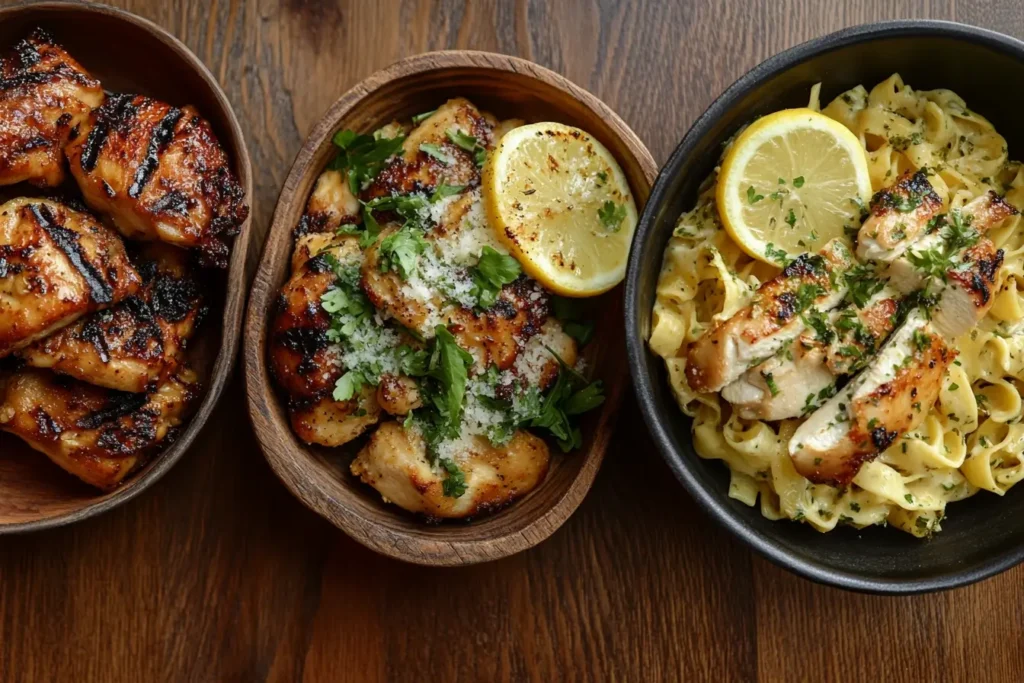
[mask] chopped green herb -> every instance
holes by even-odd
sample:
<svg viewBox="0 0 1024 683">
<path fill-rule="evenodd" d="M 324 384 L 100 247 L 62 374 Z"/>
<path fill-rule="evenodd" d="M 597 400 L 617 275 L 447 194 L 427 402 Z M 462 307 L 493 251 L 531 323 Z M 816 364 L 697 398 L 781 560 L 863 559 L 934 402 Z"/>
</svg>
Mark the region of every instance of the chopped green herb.
<svg viewBox="0 0 1024 683">
<path fill-rule="evenodd" d="M 747 200 L 749 204 L 754 204 L 764 199 L 764 196 L 757 193 L 754 187 L 752 185 L 747 188 Z"/>
<path fill-rule="evenodd" d="M 458 498 L 465 494 L 467 489 L 464 473 L 452 459 L 440 459 L 440 464 L 446 475 L 442 483 L 442 492 L 445 497 Z"/>
<path fill-rule="evenodd" d="M 762 371 L 760 374 L 764 380 L 766 385 L 770 392 L 772 397 L 774 397 L 778 395 L 780 391 L 775 381 L 772 373 Z"/>
<path fill-rule="evenodd" d="M 483 309 L 489 309 L 495 304 L 503 286 L 516 280 L 521 273 L 521 266 L 515 258 L 501 253 L 489 246 L 484 246 L 478 264 L 472 269 L 473 287 L 473 294 L 477 299 L 479 307 Z"/>
<path fill-rule="evenodd" d="M 414 125 L 417 125 L 421 123 L 425 120 L 431 117 L 437 111 L 436 109 L 430 111 L 424 112 L 420 114 L 414 115 L 411 120 Z"/>
<path fill-rule="evenodd" d="M 406 226 L 392 233 L 382 240 L 378 251 L 379 257 L 379 265 L 381 272 L 395 271 L 405 281 L 415 272 L 418 258 L 429 246 L 421 231 Z"/>
<path fill-rule="evenodd" d="M 447 197 L 457 195 L 467 188 L 465 185 L 449 185 L 445 183 L 442 183 L 436 187 L 429 200 L 432 204 Z"/>
<path fill-rule="evenodd" d="M 800 188 L 804 185 L 805 181 L 804 176 L 799 176 L 793 179 L 793 184 L 795 188 Z"/>
<path fill-rule="evenodd" d="M 797 220 L 796 214 L 792 208 L 790 208 L 786 217 L 785 221 L 790 227 L 794 227 Z"/>
<path fill-rule="evenodd" d="M 387 159 L 401 152 L 405 137 L 400 135 L 394 138 L 376 138 L 372 135 L 359 135 L 352 131 L 346 129 L 335 134 L 332 140 L 338 151 L 329 166 L 333 170 L 348 171 L 348 180 L 353 194 L 358 194 L 362 187 L 374 179 L 383 167 Z"/>
<path fill-rule="evenodd" d="M 626 216 L 626 206 L 616 204 L 608 199 L 598 210 L 598 215 L 601 222 L 605 229 L 611 232 L 618 232 Z"/>
</svg>

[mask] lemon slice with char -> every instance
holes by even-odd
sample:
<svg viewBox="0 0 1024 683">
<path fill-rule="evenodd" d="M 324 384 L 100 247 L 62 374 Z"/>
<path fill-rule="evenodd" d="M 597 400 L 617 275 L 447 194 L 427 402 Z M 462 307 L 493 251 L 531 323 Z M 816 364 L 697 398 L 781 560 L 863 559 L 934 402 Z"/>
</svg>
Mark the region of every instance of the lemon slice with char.
<svg viewBox="0 0 1024 683">
<path fill-rule="evenodd" d="M 841 123 L 810 109 L 789 109 L 761 117 L 740 133 L 727 151 L 720 168 L 716 193 L 718 208 L 724 226 L 735 242 L 752 257 L 776 265 L 790 255 L 817 251 L 829 240 L 844 235 L 845 229 L 859 227 L 862 209 L 870 199 L 872 190 L 866 153 L 859 139 Z"/>
<path fill-rule="evenodd" d="M 490 224 L 501 241 L 520 262 L 524 270 L 548 289 L 560 295 L 582 297 L 600 294 L 620 283 L 624 278 L 629 249 L 637 221 L 637 209 L 625 175 L 611 153 L 597 140 L 583 130 L 559 123 L 547 122 L 521 126 L 506 133 L 485 164 L 482 180 L 484 207 Z"/>
</svg>

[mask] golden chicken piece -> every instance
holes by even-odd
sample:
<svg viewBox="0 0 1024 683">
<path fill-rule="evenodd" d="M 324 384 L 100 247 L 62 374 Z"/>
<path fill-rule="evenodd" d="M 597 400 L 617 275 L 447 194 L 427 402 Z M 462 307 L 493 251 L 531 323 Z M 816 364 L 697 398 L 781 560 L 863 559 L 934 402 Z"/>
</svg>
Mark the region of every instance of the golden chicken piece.
<svg viewBox="0 0 1024 683">
<path fill-rule="evenodd" d="M 809 309 L 824 312 L 833 308 L 841 302 L 847 290 L 843 273 L 853 264 L 852 255 L 840 240 L 831 240 L 817 255 L 803 254 L 787 265 L 780 274 L 762 285 L 750 304 L 702 335 L 689 349 L 685 371 L 690 387 L 699 392 L 715 392 L 732 383 L 750 368 L 773 356 L 786 345 L 798 337 L 806 328 L 804 312 Z"/>
<path fill-rule="evenodd" d="M 330 236 L 316 255 L 305 261 L 282 288 L 268 338 L 268 351 L 271 371 L 275 379 L 288 396 L 288 406 L 292 426 L 298 436 L 306 442 L 330 446 L 343 445 L 377 422 L 380 411 L 372 390 L 364 391 L 362 395 L 349 401 L 334 401 L 333 394 L 335 383 L 345 373 L 335 348 L 328 340 L 327 332 L 330 328 L 330 319 L 321 304 L 321 298 L 335 282 L 336 277 L 328 261 L 327 253 L 343 264 L 359 257 L 358 239 L 350 236 Z"/>
<path fill-rule="evenodd" d="M 403 154 L 390 161 L 362 193 L 364 200 L 395 195 L 405 195 L 415 192 L 428 192 L 439 185 L 472 186 L 479 183 L 480 173 L 475 154 L 456 143 L 453 138 L 460 140 L 466 147 L 472 138 L 478 147 L 486 150 L 493 149 L 494 139 L 492 126 L 476 107 L 464 98 L 454 98 L 441 105 L 434 113 L 413 129 L 403 143 Z"/>
<path fill-rule="evenodd" d="M 423 438 L 415 428 L 406 429 L 397 422 L 385 422 L 375 431 L 349 467 L 352 474 L 377 490 L 385 500 L 430 519 L 468 518 L 495 511 L 532 491 L 544 478 L 548 470 L 550 459 L 549 449 L 542 439 L 526 431 L 518 430 L 506 445 L 498 447 L 491 445 L 485 437 L 475 437 L 462 453 L 457 453 L 455 459 L 464 476 L 465 490 L 459 497 L 446 496 L 444 484 L 447 475 L 442 468 L 431 464 Z"/>
<path fill-rule="evenodd" d="M 925 170 L 920 170 L 913 174 L 908 172 L 901 176 L 892 187 L 882 189 L 872 198 L 869 217 L 865 220 L 858 233 L 857 257 L 863 260 L 890 262 L 897 258 L 927 230 L 929 223 L 942 209 L 942 201 L 929 182 Z"/>
<path fill-rule="evenodd" d="M 104 93 L 100 84 L 43 30 L 37 29 L 13 46 L 0 60 L 0 186 L 26 181 L 41 187 L 56 187 L 65 179 L 64 148 L 91 110 L 104 102 Z"/>
<path fill-rule="evenodd" d="M 399 416 L 404 416 L 423 405 L 418 386 L 415 380 L 410 377 L 392 375 L 388 374 L 381 377 L 376 393 L 376 400 L 378 405 L 389 414 Z"/>
<path fill-rule="evenodd" d="M 356 438 L 378 422 L 381 412 L 372 387 L 365 387 L 360 395 L 348 401 L 337 401 L 329 394 L 318 400 L 292 402 L 289 406 L 290 421 L 293 429 L 298 437 L 307 443 L 333 447 L 341 446 Z"/>
<path fill-rule="evenodd" d="M 352 194 L 346 173 L 328 168 L 318 177 L 304 213 L 295 231 L 298 236 L 312 233 L 335 232 L 341 225 L 349 223 L 355 224 L 361 222 L 361 205 L 358 199 Z"/>
<path fill-rule="evenodd" d="M 812 482 L 845 485 L 853 479 L 863 463 L 877 456 L 903 434 L 915 428 L 922 422 L 937 399 L 945 371 L 957 354 L 921 311 L 915 309 L 865 369 L 798 427 L 789 442 L 789 453 L 797 471 Z"/>
<path fill-rule="evenodd" d="M 143 246 L 136 262 L 144 283 L 140 292 L 127 298 L 115 307 L 91 314 L 22 350 L 18 353 L 29 365 L 50 369 L 102 387 L 130 392 L 141 392 L 149 390 L 175 372 L 182 360 L 185 346 L 205 312 L 200 287 L 190 267 L 187 252 L 164 244 L 152 243 Z"/>
<path fill-rule="evenodd" d="M 0 429 L 20 437 L 33 448 L 45 454 L 60 467 L 88 484 L 104 490 L 114 489 L 159 445 L 172 439 L 176 428 L 181 424 L 198 389 L 195 376 L 190 370 L 184 369 L 158 386 L 155 392 L 138 394 L 112 391 L 38 369 L 27 368 L 0 377 Z"/>
<path fill-rule="evenodd" d="M 87 313 L 111 307 L 137 291 L 141 284 L 141 278 L 132 265 L 118 236 L 87 214 L 49 200 L 21 198 L 0 205 L 0 359 L 69 324 Z"/>
<path fill-rule="evenodd" d="M 130 239 L 167 242 L 180 247 L 197 249 L 205 266 L 227 267 L 229 249 L 226 239 L 236 234 L 248 215 L 243 189 L 229 167 L 228 158 L 208 123 L 190 106 L 179 108 L 139 95 L 116 95 L 111 97 L 82 124 L 80 134 L 66 149 L 72 172 L 88 205 L 98 212 L 109 215 L 119 231 Z"/>
</svg>

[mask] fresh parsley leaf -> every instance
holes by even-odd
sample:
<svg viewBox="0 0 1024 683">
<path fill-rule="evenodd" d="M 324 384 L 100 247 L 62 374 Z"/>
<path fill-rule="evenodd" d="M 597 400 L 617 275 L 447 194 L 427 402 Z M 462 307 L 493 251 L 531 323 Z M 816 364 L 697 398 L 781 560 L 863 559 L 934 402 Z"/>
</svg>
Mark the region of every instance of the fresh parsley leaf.
<svg viewBox="0 0 1024 683">
<path fill-rule="evenodd" d="M 590 411 L 601 405 L 605 399 L 602 383 L 598 381 L 587 385 L 578 391 L 570 395 L 563 403 L 561 408 L 566 415 L 579 415 Z"/>
<path fill-rule="evenodd" d="M 419 255 L 429 246 L 421 231 L 406 226 L 390 234 L 382 240 L 378 251 L 379 257 L 379 267 L 382 272 L 396 271 L 403 280 L 407 280 L 415 272 Z"/>
<path fill-rule="evenodd" d="M 775 247 L 774 243 L 768 242 L 765 247 L 765 256 L 774 262 L 783 267 L 789 264 L 790 260 L 786 251 L 780 248 Z"/>
<path fill-rule="evenodd" d="M 429 200 L 433 204 L 444 198 L 456 195 L 462 192 L 467 187 L 464 185 L 450 185 L 443 183 L 436 187 Z"/>
<path fill-rule="evenodd" d="M 437 110 L 436 109 L 418 114 L 413 116 L 411 120 L 414 125 L 418 125 L 435 114 Z"/>
<path fill-rule="evenodd" d="M 468 378 L 468 369 L 473 363 L 473 357 L 459 346 L 455 338 L 447 328 L 439 325 L 435 329 L 435 336 L 433 348 L 427 367 L 427 376 L 433 379 L 436 384 L 435 390 L 430 393 L 429 397 L 440 418 L 439 434 L 453 437 L 458 435 L 461 422 L 463 404 Z"/>
<path fill-rule="evenodd" d="M 752 185 L 748 186 L 746 194 L 748 203 L 750 204 L 754 204 L 764 199 L 764 195 L 758 194 Z"/>
<path fill-rule="evenodd" d="M 471 271 L 471 276 L 474 282 L 473 293 L 478 302 L 478 306 L 483 309 L 489 309 L 495 304 L 503 286 L 516 280 L 522 272 L 520 264 L 514 257 L 501 253 L 489 246 L 484 246 L 478 263 Z"/>
<path fill-rule="evenodd" d="M 464 150 L 471 153 L 475 152 L 478 144 L 478 140 L 475 136 L 469 135 L 453 128 L 446 129 L 446 137 L 454 144 Z"/>
<path fill-rule="evenodd" d="M 444 151 L 440 145 L 431 143 L 423 143 L 419 145 L 419 150 L 431 157 L 432 157 L 439 161 L 445 165 L 451 165 L 452 161 L 451 157 Z"/>
<path fill-rule="evenodd" d="M 354 396 L 360 392 L 366 383 L 365 379 L 361 373 L 356 371 L 349 371 L 340 377 L 336 382 L 332 395 L 334 400 L 342 402 L 351 400 Z"/>
<path fill-rule="evenodd" d="M 598 215 L 601 222 L 605 229 L 611 232 L 618 232 L 626 216 L 626 204 L 618 205 L 608 199 L 598 210 Z"/>
<path fill-rule="evenodd" d="M 401 152 L 405 137 L 400 135 L 394 138 L 376 138 L 372 135 L 359 134 L 347 129 L 337 132 L 332 140 L 338 151 L 330 166 L 331 170 L 348 171 L 348 177 L 352 194 L 358 194 L 362 187 L 375 178 L 389 158 Z"/>
<path fill-rule="evenodd" d="M 594 322 L 585 320 L 579 300 L 554 295 L 551 300 L 555 317 L 560 323 L 564 331 L 581 345 L 587 344 L 592 338 L 594 330 Z"/>
<path fill-rule="evenodd" d="M 399 346 L 396 352 L 396 358 L 400 372 L 404 375 L 412 377 L 421 377 L 427 374 L 429 366 L 430 355 L 426 350 L 416 349 L 404 344 Z"/>
<path fill-rule="evenodd" d="M 465 476 L 463 472 L 452 459 L 441 459 L 440 464 L 444 471 L 446 476 L 442 483 L 442 492 L 445 497 L 458 498 L 465 494 L 467 487 L 465 481 Z"/>
<path fill-rule="evenodd" d="M 872 297 L 883 289 L 885 283 L 877 278 L 873 268 L 864 264 L 857 264 L 844 273 L 844 280 L 848 290 L 848 295 L 857 308 L 864 308 Z"/>
<path fill-rule="evenodd" d="M 778 387 L 771 372 L 762 372 L 760 373 L 766 384 L 768 388 L 772 397 L 777 396 L 780 392 Z"/>
<path fill-rule="evenodd" d="M 794 209 L 790 208 L 786 217 L 785 221 L 790 227 L 794 227 L 796 222 L 797 222 L 797 218 Z"/>
<path fill-rule="evenodd" d="M 804 184 L 805 180 L 803 176 L 799 176 L 793 179 L 793 186 L 797 188 L 801 188 Z"/>
<path fill-rule="evenodd" d="M 379 225 L 373 216 L 371 209 L 365 205 L 362 212 L 363 218 L 364 231 L 360 237 L 359 245 L 362 249 L 366 249 L 376 243 L 381 230 Z"/>
</svg>

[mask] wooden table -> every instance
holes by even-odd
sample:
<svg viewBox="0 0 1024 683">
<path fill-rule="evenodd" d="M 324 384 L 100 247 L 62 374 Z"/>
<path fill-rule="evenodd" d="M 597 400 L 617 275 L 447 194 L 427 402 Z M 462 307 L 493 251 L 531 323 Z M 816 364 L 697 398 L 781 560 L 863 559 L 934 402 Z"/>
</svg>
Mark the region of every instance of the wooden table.
<svg viewBox="0 0 1024 683">
<path fill-rule="evenodd" d="M 1024 565 L 982 584 L 944 594 L 898 599 L 857 595 L 812 585 L 754 556 L 696 509 L 655 452 L 635 408 L 627 405 L 603 471 L 578 513 L 549 540 L 533 550 L 499 562 L 457 570 L 424 569 L 387 560 L 364 549 L 293 500 L 269 471 L 250 432 L 238 376 L 191 452 L 169 475 L 141 498 L 98 519 L 62 530 L 0 540 L 0 681 L 506 681 L 607 680 L 824 681 L 1024 681 Z M 245 128 L 256 172 L 255 231 L 265 232 L 284 175 L 310 126 L 336 97 L 367 74 L 403 56 L 442 48 L 472 48 L 517 54 L 559 71 L 611 104 L 663 162 L 696 116 L 731 82 L 761 60 L 800 41 L 852 24 L 902 16 L 954 19 L 1024 37 L 1024 5 L 1018 0 L 712 0 L 624 2 L 571 0 L 402 2 L 301 0 L 118 0 L 119 4 L 174 31 L 205 61 L 224 86 Z"/>
</svg>

